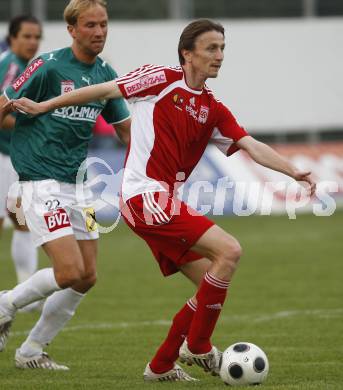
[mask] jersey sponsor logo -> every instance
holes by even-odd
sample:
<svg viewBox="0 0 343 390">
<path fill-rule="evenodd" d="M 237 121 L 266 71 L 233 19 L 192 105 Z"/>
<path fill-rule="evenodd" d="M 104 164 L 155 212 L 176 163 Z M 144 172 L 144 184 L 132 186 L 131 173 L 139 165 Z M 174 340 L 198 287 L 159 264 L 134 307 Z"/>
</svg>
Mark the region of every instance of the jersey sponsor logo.
<svg viewBox="0 0 343 390">
<path fill-rule="evenodd" d="M 59 209 L 52 211 L 47 212 L 49 213 L 44 214 L 44 218 L 46 222 L 49 232 L 53 232 L 59 229 L 65 228 L 71 226 L 69 218 L 67 213 L 63 208 L 59 208 Z"/>
<path fill-rule="evenodd" d="M 189 99 L 190 104 L 193 106 L 195 106 L 195 98 L 193 95 L 193 97 Z"/>
<path fill-rule="evenodd" d="M 193 119 L 197 120 L 198 118 L 198 111 L 192 107 L 188 105 L 186 105 L 186 111 L 191 115 L 189 116 L 193 117 Z"/>
<path fill-rule="evenodd" d="M 92 232 L 97 231 L 97 225 L 95 212 L 94 208 L 90 207 L 88 208 L 84 208 L 83 210 L 85 214 L 86 220 L 85 219 L 86 224 L 86 228 L 88 232 Z"/>
<path fill-rule="evenodd" d="M 40 58 L 38 58 L 29 65 L 26 69 L 15 81 L 12 85 L 13 89 L 17 92 L 26 82 L 44 63 L 44 61 Z"/>
<path fill-rule="evenodd" d="M 154 86 L 167 82 L 167 79 L 164 71 L 160 71 L 149 75 L 143 76 L 138 80 L 125 84 L 125 90 L 128 96 L 139 92 Z"/>
<path fill-rule="evenodd" d="M 75 85 L 73 81 L 71 80 L 63 80 L 65 81 L 61 81 L 61 95 L 65 94 L 74 90 L 75 89 Z"/>
<path fill-rule="evenodd" d="M 73 120 L 78 120 L 82 121 L 95 122 L 99 114 L 100 114 L 102 110 L 101 108 L 97 108 L 86 106 L 87 107 L 72 106 L 68 106 L 70 107 L 65 107 L 57 109 L 52 113 L 52 116 Z"/>
<path fill-rule="evenodd" d="M 16 77 L 18 73 L 19 69 L 19 66 L 16 64 L 12 62 L 9 66 L 9 67 L 6 74 L 4 78 L 4 80 L 0 88 L 1 91 L 4 91 L 7 87 L 11 85 Z"/>
<path fill-rule="evenodd" d="M 202 105 L 200 108 L 199 118 L 198 119 L 199 123 L 205 124 L 208 118 L 209 112 L 209 107 L 205 106 Z"/>
</svg>

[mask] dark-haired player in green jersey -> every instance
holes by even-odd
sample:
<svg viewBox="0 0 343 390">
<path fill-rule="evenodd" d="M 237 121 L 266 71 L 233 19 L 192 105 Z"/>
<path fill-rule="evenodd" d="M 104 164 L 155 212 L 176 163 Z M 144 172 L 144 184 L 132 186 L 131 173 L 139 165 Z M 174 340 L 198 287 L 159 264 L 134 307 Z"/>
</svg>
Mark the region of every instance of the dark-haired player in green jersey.
<svg viewBox="0 0 343 390">
<path fill-rule="evenodd" d="M 115 124 L 117 134 L 127 139 L 130 127 L 130 114 L 123 99 L 108 99 L 74 107 L 65 107 L 48 114 L 33 118 L 18 114 L 11 144 L 11 159 L 21 182 L 23 205 L 26 220 L 36 244 L 42 246 L 52 261 L 53 267 L 40 270 L 27 280 L 0 296 L 0 349 L 3 349 L 9 332 L 9 328 L 17 310 L 41 298 L 48 297 L 39 320 L 30 333 L 27 339 L 17 351 L 15 360 L 17 368 L 34 368 L 64 370 L 69 368 L 53 361 L 43 350 L 70 319 L 87 291 L 95 284 L 98 230 L 96 226 L 91 192 L 86 183 L 82 189 L 82 197 L 77 191 L 76 179 L 80 166 L 87 156 L 87 150 L 97 116 L 101 113 L 107 122 Z M 101 0 L 71 0 L 64 11 L 69 33 L 73 40 L 72 46 L 44 54 L 33 61 L 24 72 L 5 91 L 0 100 L 0 107 L 9 99 L 25 96 L 39 102 L 84 86 L 112 80 L 117 76 L 113 69 L 97 56 L 103 49 L 106 40 L 108 19 L 105 2 Z"/>
<path fill-rule="evenodd" d="M 15 124 L 15 116 L 9 115 L 5 122 L 6 129 L 0 129 L 0 231 L 1 233 L 4 218 L 8 215 L 12 221 L 14 227 L 11 245 L 11 253 L 16 271 L 18 283 L 22 282 L 32 275 L 37 269 L 38 258 L 37 254 L 37 250 L 32 240 L 30 232 L 25 224 L 19 224 L 16 218 L 15 214 L 11 213 L 7 206 L 11 209 L 16 205 L 17 201 L 16 191 L 9 191 L 12 185 L 18 181 L 18 177 L 12 165 L 9 153 L 12 130 Z M 41 36 L 41 27 L 40 23 L 36 18 L 26 15 L 22 15 L 14 18 L 9 22 L 7 41 L 9 46 L 7 51 L 1 54 L 0 59 L 0 91 L 1 93 L 16 80 L 16 79 L 24 70 L 29 62 L 35 55 L 39 47 Z M 27 310 L 34 309 L 39 306 L 38 302 L 26 307 Z"/>
</svg>

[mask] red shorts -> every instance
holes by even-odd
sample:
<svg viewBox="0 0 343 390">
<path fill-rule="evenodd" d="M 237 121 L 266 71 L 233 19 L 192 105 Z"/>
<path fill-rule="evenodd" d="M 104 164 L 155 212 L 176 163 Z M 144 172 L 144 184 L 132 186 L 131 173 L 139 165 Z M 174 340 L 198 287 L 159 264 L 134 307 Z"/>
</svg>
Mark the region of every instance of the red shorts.
<svg viewBox="0 0 343 390">
<path fill-rule="evenodd" d="M 179 271 L 179 267 L 183 264 L 197 260 L 203 257 L 190 249 L 207 230 L 215 224 L 211 221 L 198 213 L 193 209 L 180 200 L 171 198 L 168 193 L 160 192 L 155 193 L 146 193 L 138 195 L 130 199 L 123 205 L 121 210 L 124 220 L 135 233 L 146 241 L 153 253 L 157 261 L 164 276 L 170 275 Z"/>
</svg>

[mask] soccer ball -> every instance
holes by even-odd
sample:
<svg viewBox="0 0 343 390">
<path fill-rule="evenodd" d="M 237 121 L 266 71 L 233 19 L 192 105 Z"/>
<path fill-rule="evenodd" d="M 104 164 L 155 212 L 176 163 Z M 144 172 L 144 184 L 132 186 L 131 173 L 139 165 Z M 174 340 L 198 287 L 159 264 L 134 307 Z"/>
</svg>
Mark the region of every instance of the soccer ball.
<svg viewBox="0 0 343 390">
<path fill-rule="evenodd" d="M 245 342 L 238 342 L 227 348 L 223 353 L 220 371 L 220 376 L 224 383 L 232 386 L 251 385 L 257 385 L 262 383 L 267 377 L 269 366 L 268 360 L 266 354 L 257 346 L 251 343 Z"/>
</svg>

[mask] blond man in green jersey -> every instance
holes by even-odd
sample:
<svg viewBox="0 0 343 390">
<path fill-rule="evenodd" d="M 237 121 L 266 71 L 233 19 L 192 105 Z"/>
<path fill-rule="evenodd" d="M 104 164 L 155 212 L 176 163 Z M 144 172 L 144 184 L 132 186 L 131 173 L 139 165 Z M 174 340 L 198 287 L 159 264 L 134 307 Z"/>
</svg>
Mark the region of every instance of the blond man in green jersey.
<svg viewBox="0 0 343 390">
<path fill-rule="evenodd" d="M 70 319 L 87 291 L 95 284 L 98 230 L 96 226 L 91 192 L 85 183 L 81 200 L 78 196 L 76 189 L 77 174 L 82 163 L 86 158 L 88 145 L 97 116 L 101 113 L 107 122 L 115 124 L 117 134 L 126 139 L 130 128 L 130 114 L 123 99 L 107 99 L 75 107 L 64 107 L 51 113 L 34 118 L 19 114 L 12 138 L 11 159 L 22 183 L 23 206 L 27 223 L 33 235 L 36 245 L 41 245 L 52 261 L 52 268 L 41 269 L 25 282 L 0 295 L 0 349 L 4 348 L 11 324 L 18 309 L 47 296 L 41 317 L 30 333 L 27 339 L 17 351 L 15 359 L 17 368 L 34 368 L 64 370 L 69 368 L 53 361 L 43 350 Z M 89 85 L 111 80 L 117 76 L 113 69 L 97 56 L 103 49 L 106 40 L 108 19 L 105 2 L 101 0 L 71 0 L 63 13 L 73 42 L 71 46 L 44 54 L 33 61 L 22 75 L 6 90 L 0 100 L 0 107 L 8 99 L 24 96 L 40 101 Z"/>
</svg>

